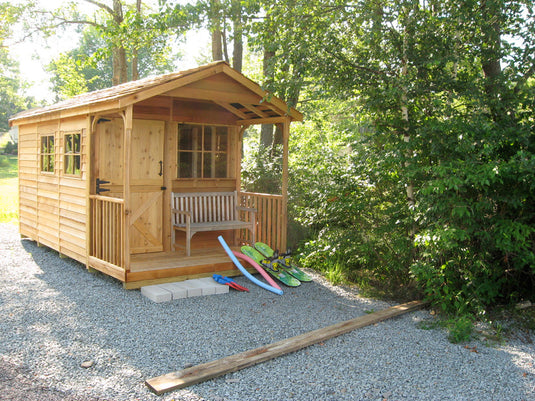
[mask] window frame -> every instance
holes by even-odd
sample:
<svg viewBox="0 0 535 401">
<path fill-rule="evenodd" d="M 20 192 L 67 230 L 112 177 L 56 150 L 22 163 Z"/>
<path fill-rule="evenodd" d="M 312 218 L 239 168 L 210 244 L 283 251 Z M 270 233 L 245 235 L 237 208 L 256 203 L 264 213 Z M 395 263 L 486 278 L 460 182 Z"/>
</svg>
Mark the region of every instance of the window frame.
<svg viewBox="0 0 535 401">
<path fill-rule="evenodd" d="M 81 131 L 72 131 L 68 132 L 63 132 L 63 151 L 64 149 L 63 158 L 63 171 L 64 175 L 75 177 L 81 177 L 82 173 L 81 168 L 81 152 L 82 138 Z M 69 143 L 71 143 L 70 150 L 66 149 Z M 66 170 L 71 167 L 72 167 L 73 171 L 68 171 Z M 77 144 L 75 140 L 76 136 L 78 139 Z M 76 150 L 76 144 L 78 145 Z"/>
<path fill-rule="evenodd" d="M 48 133 L 40 135 L 39 150 L 39 165 L 40 173 L 50 175 L 54 175 L 56 170 L 55 166 L 56 162 L 56 142 L 54 133 Z M 47 140 L 46 141 L 46 147 L 43 146 L 43 139 Z M 47 160 L 46 164 L 44 163 L 45 157 Z M 45 153 L 44 149 L 48 150 Z M 52 142 L 52 144 L 49 143 Z"/>
<path fill-rule="evenodd" d="M 177 145 L 176 149 L 177 155 L 176 179 L 191 179 L 205 180 L 222 179 L 230 179 L 229 164 L 231 127 L 225 125 L 205 124 L 183 123 L 178 125 L 177 136 Z M 190 146 L 185 149 L 181 149 L 181 132 L 184 127 L 191 127 L 191 129 L 200 129 L 191 140 Z M 181 155 L 192 155 L 188 161 L 191 175 L 185 176 L 181 173 Z M 218 150 L 217 142 L 220 129 L 225 129 L 225 141 L 224 150 Z M 218 176 L 218 156 L 223 156 L 224 162 L 224 176 Z M 209 147 L 206 140 L 209 129 L 211 138 Z M 207 170 L 211 173 L 206 174 Z"/>
</svg>

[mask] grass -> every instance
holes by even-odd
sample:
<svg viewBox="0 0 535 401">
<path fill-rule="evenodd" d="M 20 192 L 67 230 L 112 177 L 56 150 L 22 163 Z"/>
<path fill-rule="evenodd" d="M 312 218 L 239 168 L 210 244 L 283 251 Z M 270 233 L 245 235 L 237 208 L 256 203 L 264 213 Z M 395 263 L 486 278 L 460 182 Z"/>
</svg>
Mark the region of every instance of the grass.
<svg viewBox="0 0 535 401">
<path fill-rule="evenodd" d="M 18 220 L 18 162 L 16 156 L 0 155 L 0 222 L 9 222 L 16 223 Z"/>
</svg>

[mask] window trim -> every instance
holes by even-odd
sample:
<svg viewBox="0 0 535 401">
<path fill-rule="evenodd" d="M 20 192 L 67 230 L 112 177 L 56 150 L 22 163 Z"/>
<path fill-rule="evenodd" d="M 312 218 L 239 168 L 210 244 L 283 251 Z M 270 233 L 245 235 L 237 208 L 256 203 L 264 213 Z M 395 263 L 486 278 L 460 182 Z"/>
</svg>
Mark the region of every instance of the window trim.
<svg viewBox="0 0 535 401">
<path fill-rule="evenodd" d="M 232 127 L 227 125 L 192 123 L 178 123 L 176 152 L 177 156 L 176 175 L 176 179 L 185 180 L 203 180 L 226 179 L 230 178 L 231 174 L 229 170 L 230 140 L 232 131 Z M 192 177 L 180 177 L 180 153 L 200 155 L 200 162 L 199 160 L 201 176 L 195 177 L 192 165 Z M 180 134 L 182 126 L 189 126 L 201 128 L 201 134 L 197 141 L 200 143 L 200 149 L 194 149 L 192 145 L 192 149 L 180 150 Z M 217 140 L 216 137 L 217 128 L 225 128 L 226 132 L 226 151 L 210 150 L 205 150 L 205 136 L 206 128 L 213 130 L 212 134 L 213 136 L 212 143 Z M 225 155 L 225 174 L 221 177 L 216 177 L 217 169 L 214 167 L 216 162 L 216 155 Z M 214 156 L 211 163 L 214 170 L 214 176 L 204 176 L 205 170 L 205 155 L 207 154 Z"/>
<path fill-rule="evenodd" d="M 75 177 L 81 177 L 82 173 L 81 168 L 81 144 L 82 138 L 81 131 L 72 131 L 68 132 L 63 132 L 63 173 L 68 176 Z M 67 151 L 68 137 L 72 137 L 72 143 L 71 147 L 74 149 Z M 76 152 L 74 148 L 75 142 L 74 140 L 75 136 L 78 136 L 78 151 Z M 68 172 L 66 168 L 70 165 L 74 166 L 73 167 L 75 172 Z M 76 172 L 76 163 L 73 162 L 78 158 L 78 172 Z M 72 158 L 72 162 L 68 164 L 67 160 Z"/>
<path fill-rule="evenodd" d="M 56 137 L 55 133 L 48 133 L 40 135 L 39 146 L 39 169 L 41 174 L 50 175 L 55 175 L 56 169 Z M 50 164 L 50 160 L 47 164 L 47 169 L 44 169 L 44 157 L 48 158 L 49 161 L 52 156 L 52 164 Z M 46 148 L 50 151 L 46 152 L 43 152 L 43 139 L 46 139 L 47 143 Z M 50 139 L 52 139 L 52 149 L 50 149 Z"/>
</svg>

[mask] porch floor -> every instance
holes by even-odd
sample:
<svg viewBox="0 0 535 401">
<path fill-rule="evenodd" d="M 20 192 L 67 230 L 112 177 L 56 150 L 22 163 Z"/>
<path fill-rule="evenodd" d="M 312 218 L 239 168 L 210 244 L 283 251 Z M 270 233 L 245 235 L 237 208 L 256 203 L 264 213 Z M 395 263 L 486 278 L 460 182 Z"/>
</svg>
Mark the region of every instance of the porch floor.
<svg viewBox="0 0 535 401">
<path fill-rule="evenodd" d="M 184 251 L 147 253 L 143 254 L 136 254 L 131 256 L 130 273 L 158 270 L 184 268 L 189 268 L 197 266 L 216 265 L 223 263 L 232 262 L 224 250 L 220 248 L 204 248 L 191 250 L 191 256 L 186 256 Z M 231 247 L 234 251 L 239 251 L 239 247 Z"/>
</svg>

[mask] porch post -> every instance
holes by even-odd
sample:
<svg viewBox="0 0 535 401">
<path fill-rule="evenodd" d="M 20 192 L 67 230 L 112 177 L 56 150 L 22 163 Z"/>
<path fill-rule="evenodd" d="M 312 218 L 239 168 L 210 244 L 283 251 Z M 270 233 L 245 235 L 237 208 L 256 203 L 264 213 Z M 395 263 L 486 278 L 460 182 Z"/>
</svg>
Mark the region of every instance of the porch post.
<svg viewBox="0 0 535 401">
<path fill-rule="evenodd" d="M 91 248 L 93 245 L 91 239 L 93 235 L 93 231 L 91 205 L 90 195 L 92 194 L 92 183 L 94 179 L 93 169 L 94 169 L 92 157 L 95 154 L 93 150 L 93 139 L 94 127 L 92 118 L 89 114 L 86 119 L 86 141 L 85 152 L 82 157 L 85 158 L 86 182 L 86 194 L 85 198 L 86 200 L 86 268 L 89 269 L 89 258 L 91 255 Z"/>
<path fill-rule="evenodd" d="M 131 149 L 133 120 L 133 105 L 129 105 L 125 110 L 124 117 L 124 129 L 123 170 L 123 186 L 124 208 L 124 242 L 123 246 L 124 254 L 124 265 L 125 271 L 130 271 L 130 220 L 131 208 L 130 189 L 131 167 Z"/>
<path fill-rule="evenodd" d="M 237 129 L 238 138 L 236 148 L 236 157 L 237 159 L 235 164 L 236 166 L 235 172 L 236 178 L 236 189 L 239 194 L 241 191 L 241 181 L 242 159 L 243 139 L 244 131 L 250 126 L 244 125 Z"/>
<path fill-rule="evenodd" d="M 287 239 L 288 215 L 287 211 L 288 197 L 288 168 L 289 139 L 290 125 L 291 121 L 290 118 L 286 118 L 282 125 L 283 158 L 282 163 L 282 221 L 281 244 L 281 251 L 285 253 L 287 246 Z"/>
</svg>

